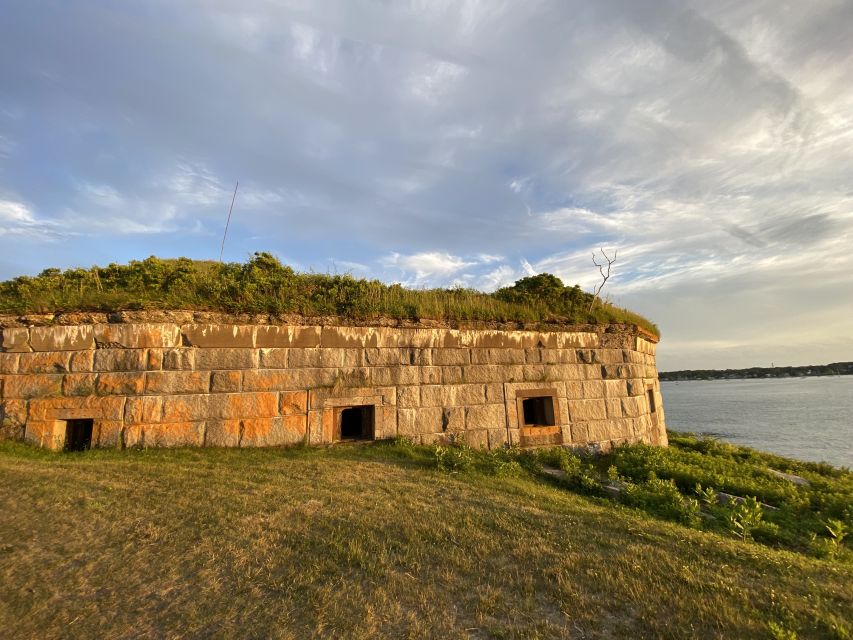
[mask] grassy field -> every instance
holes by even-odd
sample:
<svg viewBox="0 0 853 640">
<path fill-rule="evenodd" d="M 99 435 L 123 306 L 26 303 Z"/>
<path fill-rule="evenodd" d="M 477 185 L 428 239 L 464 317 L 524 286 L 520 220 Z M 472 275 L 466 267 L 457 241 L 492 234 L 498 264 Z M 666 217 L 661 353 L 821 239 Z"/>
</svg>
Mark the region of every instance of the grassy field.
<svg viewBox="0 0 853 640">
<path fill-rule="evenodd" d="M 425 319 L 451 322 L 479 321 L 509 323 L 598 324 L 617 323 L 636 324 L 659 336 L 658 328 L 648 320 L 628 310 L 597 300 L 577 286 L 566 286 L 552 274 L 540 274 L 521 279 L 512 286 L 489 293 L 463 288 L 435 289 L 410 289 L 397 284 L 388 285 L 376 280 L 357 279 L 347 274 L 298 273 L 267 253 L 257 253 L 244 264 L 153 257 L 123 265 L 62 270 L 50 268 L 33 277 L 24 276 L 0 282 L 0 313 L 44 313 L 141 309 L 167 309 L 272 314 L 297 314 L 305 316 L 335 316 L 351 319 L 391 318 L 417 321 Z"/>
<path fill-rule="evenodd" d="M 445 451 L 413 447 L 404 443 L 289 450 L 136 450 L 54 454 L 7 442 L 0 444 L 0 634 L 3 638 L 659 638 L 847 638 L 853 616 L 853 573 L 849 561 L 822 559 L 661 520 L 618 503 L 576 493 L 525 467 L 499 465 L 488 472 L 476 465 L 454 474 L 435 467 L 454 468 Z"/>
</svg>

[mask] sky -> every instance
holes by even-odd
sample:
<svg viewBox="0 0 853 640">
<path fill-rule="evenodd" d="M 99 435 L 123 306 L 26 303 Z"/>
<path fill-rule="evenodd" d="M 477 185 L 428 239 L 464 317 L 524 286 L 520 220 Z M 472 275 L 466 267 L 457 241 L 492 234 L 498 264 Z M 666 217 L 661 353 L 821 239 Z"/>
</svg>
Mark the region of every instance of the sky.
<svg viewBox="0 0 853 640">
<path fill-rule="evenodd" d="M 593 251 L 619 252 L 604 293 L 611 302 L 645 314 L 660 326 L 659 369 L 801 365 L 853 360 L 853 3 L 848 0 L 674 0 L 398 0 L 141 0 L 137 2 L 57 0 L 0 0 L 0 280 L 55 267 L 91 266 L 155 256 L 217 259 L 234 184 L 240 182 L 223 259 L 243 262 L 255 251 L 269 251 L 298 270 L 353 274 L 418 287 L 462 285 L 488 291 L 545 271 L 590 290 L 599 282 Z"/>
</svg>

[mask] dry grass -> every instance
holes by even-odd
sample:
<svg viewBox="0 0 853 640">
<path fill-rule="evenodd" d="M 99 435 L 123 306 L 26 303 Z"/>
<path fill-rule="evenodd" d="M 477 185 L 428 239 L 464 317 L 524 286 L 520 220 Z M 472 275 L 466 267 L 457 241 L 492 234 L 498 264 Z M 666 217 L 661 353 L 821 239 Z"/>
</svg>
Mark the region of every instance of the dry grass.
<svg viewBox="0 0 853 640">
<path fill-rule="evenodd" d="M 419 459 L 392 445 L 306 450 L 154 450 L 56 455 L 0 442 L 0 636 L 12 638 L 293 638 L 322 637 L 363 638 L 771 638 L 769 623 L 799 631 L 801 637 L 843 637 L 853 613 L 850 568 L 649 519 L 618 506 L 579 496 L 531 477 L 502 478 L 470 473 L 450 475 L 431 470 Z"/>
</svg>

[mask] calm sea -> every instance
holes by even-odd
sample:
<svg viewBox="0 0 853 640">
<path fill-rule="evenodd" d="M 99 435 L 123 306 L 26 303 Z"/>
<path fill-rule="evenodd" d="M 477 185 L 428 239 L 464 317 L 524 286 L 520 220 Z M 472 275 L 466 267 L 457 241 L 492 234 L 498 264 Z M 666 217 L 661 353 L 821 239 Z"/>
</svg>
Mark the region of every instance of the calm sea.
<svg viewBox="0 0 853 640">
<path fill-rule="evenodd" d="M 722 440 L 808 461 L 825 461 L 837 466 L 853 467 L 853 376 L 799 378 L 665 382 L 661 383 L 667 427 L 677 431 L 689 431 L 713 436 Z"/>
</svg>

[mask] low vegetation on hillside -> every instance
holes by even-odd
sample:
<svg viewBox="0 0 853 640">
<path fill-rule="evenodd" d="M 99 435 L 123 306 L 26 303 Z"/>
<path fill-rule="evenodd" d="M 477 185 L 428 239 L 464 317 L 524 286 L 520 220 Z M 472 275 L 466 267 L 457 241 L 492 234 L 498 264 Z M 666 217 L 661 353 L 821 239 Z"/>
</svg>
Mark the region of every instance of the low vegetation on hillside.
<svg viewBox="0 0 853 640">
<path fill-rule="evenodd" d="M 476 451 L 460 446 L 420 447 L 404 441 L 324 448 L 136 450 L 55 454 L 12 442 L 0 443 L 0 626 L 14 638 L 168 637 L 373 638 L 850 638 L 853 615 L 853 555 L 844 534 L 850 526 L 851 472 L 797 461 L 673 433 L 671 450 L 626 446 L 603 458 L 582 458 L 561 449 Z M 710 487 L 752 498 L 742 505 L 721 503 Z M 799 486 L 769 470 L 795 473 L 810 482 Z"/>
<path fill-rule="evenodd" d="M 651 322 L 629 311 L 598 301 L 590 312 L 592 297 L 577 286 L 567 287 L 554 275 L 542 274 L 525 278 L 515 284 L 490 294 L 463 288 L 437 289 L 409 289 L 397 284 L 387 285 L 377 280 L 363 280 L 352 276 L 296 272 L 267 253 L 257 253 L 246 263 L 220 263 L 182 258 L 166 260 L 153 257 L 127 264 L 65 270 L 47 269 L 34 277 L 23 276 L 0 283 L 0 313 L 50 313 L 60 311 L 110 311 L 126 309 L 177 309 L 261 313 L 291 313 L 309 316 L 340 316 L 364 319 L 382 317 L 417 320 L 532 322 L 585 323 L 635 323 L 656 334 L 658 330 Z"/>
</svg>

